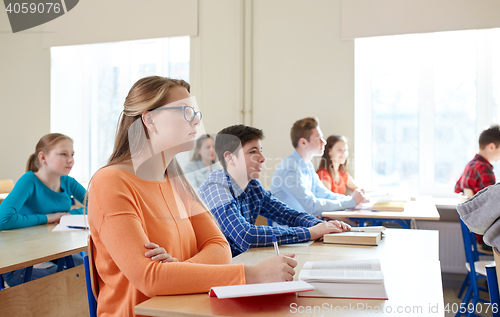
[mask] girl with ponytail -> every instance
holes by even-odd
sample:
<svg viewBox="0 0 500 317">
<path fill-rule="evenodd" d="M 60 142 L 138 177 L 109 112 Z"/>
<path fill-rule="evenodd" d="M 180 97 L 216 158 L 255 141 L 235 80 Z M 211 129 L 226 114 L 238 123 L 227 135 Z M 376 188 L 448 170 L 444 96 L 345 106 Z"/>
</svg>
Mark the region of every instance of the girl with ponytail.
<svg viewBox="0 0 500 317">
<path fill-rule="evenodd" d="M 26 172 L 17 182 L 12 191 L 0 205 L 0 230 L 16 229 L 48 223 L 58 222 L 61 216 L 67 213 L 76 214 L 83 214 L 83 208 L 71 210 L 72 202 L 72 197 L 83 204 L 86 189 L 74 179 L 68 175 L 74 164 L 73 140 L 64 134 L 52 133 L 42 137 L 37 144 L 35 152 L 29 158 L 27 163 Z"/>
<path fill-rule="evenodd" d="M 38 142 L 34 153 L 28 158 L 26 172 L 18 181 L 10 193 L 0 205 L 0 230 L 16 229 L 49 223 L 57 223 L 64 214 L 83 214 L 83 209 L 72 209 L 72 197 L 83 204 L 86 192 L 85 188 L 74 179 L 68 175 L 74 164 L 73 140 L 64 134 L 52 133 L 44 136 Z M 57 267 L 48 261 L 42 268 L 33 267 L 32 279 L 36 279 L 56 272 Z M 21 269 L 3 274 L 8 285 L 12 287 L 22 282 L 25 269 Z M 81 257 L 73 256 L 75 264 L 83 263 Z"/>
</svg>

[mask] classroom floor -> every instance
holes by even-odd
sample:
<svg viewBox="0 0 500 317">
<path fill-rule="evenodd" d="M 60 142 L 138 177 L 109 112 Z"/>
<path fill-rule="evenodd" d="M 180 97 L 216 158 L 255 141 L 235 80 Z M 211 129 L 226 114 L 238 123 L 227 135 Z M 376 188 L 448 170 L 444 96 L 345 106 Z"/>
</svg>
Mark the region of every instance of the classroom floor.
<svg viewBox="0 0 500 317">
<path fill-rule="evenodd" d="M 445 308 L 448 303 L 450 308 L 452 307 L 453 303 L 460 304 L 462 300 L 457 297 L 461 286 L 466 276 L 462 274 L 458 274 L 442 273 L 443 287 L 444 300 Z M 487 314 L 484 312 L 478 315 L 492 317 L 491 308 L 490 308 Z M 448 317 L 455 316 L 455 313 L 450 312 L 446 313 L 445 311 L 445 316 Z M 481 298 L 489 299 L 488 295 L 481 291 Z M 486 288 L 486 283 L 482 283 L 481 286 Z"/>
</svg>

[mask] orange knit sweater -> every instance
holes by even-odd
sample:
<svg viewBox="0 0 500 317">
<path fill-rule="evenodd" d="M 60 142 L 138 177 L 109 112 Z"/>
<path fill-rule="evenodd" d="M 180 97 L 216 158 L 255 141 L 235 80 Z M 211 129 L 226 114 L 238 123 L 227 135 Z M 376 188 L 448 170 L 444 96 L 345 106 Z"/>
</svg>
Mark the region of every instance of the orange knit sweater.
<svg viewBox="0 0 500 317">
<path fill-rule="evenodd" d="M 209 214 L 202 205 L 187 197 L 185 193 L 173 189 L 168 179 L 164 181 L 146 181 L 115 167 L 107 167 L 97 172 L 94 176 L 89 194 L 89 220 L 91 233 L 94 243 L 94 261 L 99 277 L 98 316 L 135 316 L 133 307 L 149 298 L 158 295 L 183 294 L 208 292 L 211 286 L 245 284 L 244 265 L 226 265 L 232 260 L 229 245 Z M 148 250 L 144 245 L 148 242 L 153 242 L 164 248 L 169 254 L 178 259 L 179 263 L 166 263 L 154 262 L 144 256 Z"/>
</svg>

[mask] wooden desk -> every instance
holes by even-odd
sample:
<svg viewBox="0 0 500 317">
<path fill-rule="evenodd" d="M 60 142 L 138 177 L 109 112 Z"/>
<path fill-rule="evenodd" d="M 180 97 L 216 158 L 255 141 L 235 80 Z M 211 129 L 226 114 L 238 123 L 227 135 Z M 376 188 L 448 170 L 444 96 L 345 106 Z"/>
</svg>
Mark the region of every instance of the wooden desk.
<svg viewBox="0 0 500 317">
<path fill-rule="evenodd" d="M 0 291 L 0 316 L 89 316 L 87 301 L 85 278 L 83 265 Z M 0 231 L 0 274 L 74 254 L 86 250 L 88 231 L 76 231 L 52 232 L 55 224 L 48 224 L 21 229 Z"/>
<path fill-rule="evenodd" d="M 86 250 L 88 231 L 79 231 L 51 232 L 56 224 L 47 224 L 21 229 L 0 231 L 0 274 L 52 260 L 81 252 Z"/>
<path fill-rule="evenodd" d="M 0 204 L 8 195 L 8 193 L 0 193 Z"/>
<path fill-rule="evenodd" d="M 444 307 L 440 267 L 438 256 L 438 233 L 434 231 L 389 229 L 384 240 L 378 247 L 366 247 L 330 245 L 322 245 L 317 242 L 309 247 L 281 247 L 282 252 L 287 253 L 293 248 L 298 262 L 295 278 L 306 261 L 318 261 L 379 258 L 384 272 L 386 289 L 389 297 L 389 301 L 299 297 L 294 294 L 265 296 L 236 299 L 222 299 L 211 298 L 206 294 L 170 296 L 158 296 L 136 306 L 135 313 L 153 316 L 307 316 L 359 316 L 364 313 L 386 316 L 393 316 L 398 310 L 402 310 L 400 316 L 417 315 L 444 316 Z M 269 248 L 255 248 L 234 258 L 232 263 L 255 264 L 270 256 L 273 251 Z"/>
<path fill-rule="evenodd" d="M 451 209 L 456 210 L 456 208 L 459 202 L 458 194 L 457 193 L 457 197 L 451 198 L 434 198 L 434 202 L 436 206 L 437 209 Z"/>
<path fill-rule="evenodd" d="M 343 211 L 323 212 L 321 216 L 334 219 L 340 217 L 345 217 L 353 219 L 372 220 L 399 220 L 404 222 L 403 228 L 410 228 L 409 222 L 413 219 L 418 220 L 439 220 L 440 216 L 431 196 L 422 196 L 415 201 L 411 201 L 406 204 L 405 210 L 401 212 L 387 211 L 356 210 L 352 211 Z"/>
<path fill-rule="evenodd" d="M 387 229 L 383 238 L 377 247 L 356 245 L 347 245 L 325 244 L 323 242 L 317 241 L 308 247 L 302 247 L 290 245 L 280 245 L 280 253 L 310 254 L 333 255 L 340 260 L 347 260 L 354 259 L 361 255 L 368 258 L 392 258 L 396 249 L 398 257 L 404 259 L 409 262 L 419 262 L 423 259 L 426 261 L 439 261 L 439 232 L 436 230 L 416 230 L 394 229 Z M 274 247 L 253 248 L 246 252 L 259 252 L 274 253 Z"/>
</svg>

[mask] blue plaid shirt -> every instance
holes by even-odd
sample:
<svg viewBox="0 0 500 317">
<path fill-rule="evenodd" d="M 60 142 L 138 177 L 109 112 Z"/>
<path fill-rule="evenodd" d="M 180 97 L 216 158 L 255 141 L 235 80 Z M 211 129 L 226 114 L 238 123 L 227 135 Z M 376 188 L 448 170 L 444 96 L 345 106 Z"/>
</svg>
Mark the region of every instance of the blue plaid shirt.
<svg viewBox="0 0 500 317">
<path fill-rule="evenodd" d="M 199 191 L 200 196 L 217 220 L 231 247 L 233 257 L 253 247 L 272 246 L 272 234 L 276 235 L 279 244 L 285 244 L 308 241 L 310 240 L 310 234 L 307 228 L 313 226 L 322 221 L 307 213 L 297 211 L 292 209 L 277 199 L 269 192 L 262 187 L 259 181 L 255 179 L 251 180 L 245 189 L 241 189 L 226 170 L 214 170 L 206 181 L 200 186 Z M 265 226 L 256 226 L 255 222 L 259 214 L 282 225 L 288 225 L 289 228 Z"/>
</svg>

